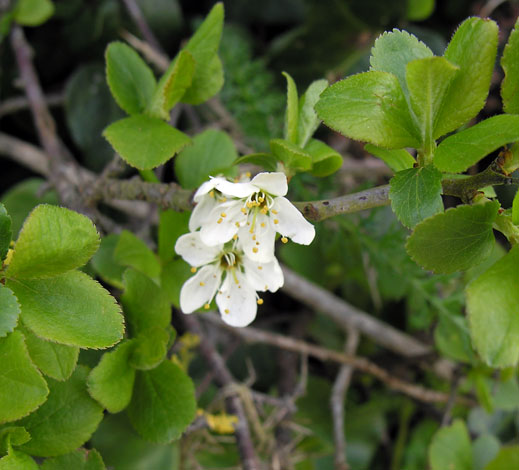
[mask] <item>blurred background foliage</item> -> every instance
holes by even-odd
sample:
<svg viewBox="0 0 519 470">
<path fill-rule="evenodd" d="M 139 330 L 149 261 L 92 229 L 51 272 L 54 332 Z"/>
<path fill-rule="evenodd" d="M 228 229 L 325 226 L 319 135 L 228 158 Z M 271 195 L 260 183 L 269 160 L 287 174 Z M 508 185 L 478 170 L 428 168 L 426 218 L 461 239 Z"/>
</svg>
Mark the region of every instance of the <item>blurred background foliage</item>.
<svg viewBox="0 0 519 470">
<path fill-rule="evenodd" d="M 480 14 L 491 2 L 468 0 L 447 1 L 413 0 L 390 2 L 383 0 L 225 0 L 226 22 L 220 50 L 225 72 L 225 84 L 219 96 L 221 104 L 240 126 L 235 136 L 240 153 L 266 151 L 269 139 L 282 136 L 286 86 L 281 71 L 288 71 L 302 91 L 314 79 L 325 77 L 331 82 L 368 68 L 368 54 L 373 41 L 383 30 L 405 29 L 422 39 L 439 56 L 457 25 L 467 16 Z M 279 251 L 283 262 L 304 276 L 390 324 L 434 344 L 441 354 L 458 362 L 459 374 L 470 377 L 461 386 L 474 391 L 481 404 L 470 411 L 455 405 L 450 414 L 467 419 L 472 438 L 482 438 L 481 448 L 494 455 L 498 445 L 517 442 L 519 427 L 519 389 L 515 370 L 495 373 L 479 364 L 471 347 L 463 310 L 463 287 L 468 280 L 458 275 L 432 277 L 409 259 L 404 247 L 408 231 L 399 224 L 388 207 L 341 217 L 318 225 L 316 241 L 308 248 L 289 243 Z M 25 29 L 35 53 L 35 63 L 62 137 L 82 165 L 99 173 L 112 158 L 113 152 L 101 135 L 103 128 L 123 115 L 111 97 L 104 76 L 104 51 L 108 42 L 119 39 L 125 30 L 139 37 L 139 33 L 120 0 L 55 0 L 55 15 L 41 27 Z M 346 403 L 346 432 L 348 459 L 352 470 L 422 470 L 427 468 L 427 448 L 443 417 L 442 408 L 413 403 L 404 397 L 391 392 L 368 376 L 355 375 Z M 104 420 L 91 443 L 116 470 L 147 470 L 177 468 L 181 459 L 186 468 L 237 468 L 239 459 L 231 438 L 202 431 L 176 444 L 164 446 L 146 443 L 133 433 L 120 415 Z M 326 470 L 334 468 L 331 411 L 327 405 L 337 366 L 310 361 L 307 393 L 298 400 L 294 423 L 293 464 L 297 470 Z M 291 186 L 292 200 L 321 199 L 385 183 L 391 174 L 384 165 L 365 165 L 371 158 L 361 146 L 321 127 L 317 134 L 346 157 L 343 170 L 322 180 L 306 174 L 294 177 Z M 172 57 L 215 2 L 208 0 L 137 0 L 142 12 L 166 53 Z M 268 297 L 255 326 L 274 324 L 277 330 L 292 336 L 295 323 L 303 324 L 303 337 L 332 349 L 343 350 L 344 333 L 324 316 L 314 315 L 287 296 Z M 8 160 L 2 159 L 1 199 L 13 219 L 14 232 L 37 202 L 58 202 L 55 195 L 38 176 Z M 0 44 L 0 131 L 37 144 L 32 117 L 26 107 L 13 110 L 11 101 L 22 94 L 12 53 L 5 38 Z M 255 389 L 265 393 L 280 392 L 280 364 L 278 352 L 263 346 L 241 346 L 230 356 L 229 365 L 237 380 L 246 380 L 250 375 L 249 360 L 256 374 Z M 397 356 L 388 353 L 367 338 L 362 340 L 358 353 L 411 380 L 449 392 L 449 386 Z M 214 109 L 204 104 L 179 114 L 179 127 L 195 135 L 214 120 Z M 504 41 L 519 12 L 517 2 L 497 2 L 491 16 L 499 23 Z M 492 115 L 500 107 L 496 84 L 482 115 Z M 206 375 L 201 359 L 193 359 L 190 370 L 196 384 Z M 200 406 L 213 406 L 217 391 L 210 385 L 201 396 Z M 163 172 L 163 181 L 174 179 L 173 165 L 169 162 Z M 97 358 L 84 356 L 82 362 L 95 364 Z M 497 249 L 489 263 L 503 254 Z"/>
</svg>

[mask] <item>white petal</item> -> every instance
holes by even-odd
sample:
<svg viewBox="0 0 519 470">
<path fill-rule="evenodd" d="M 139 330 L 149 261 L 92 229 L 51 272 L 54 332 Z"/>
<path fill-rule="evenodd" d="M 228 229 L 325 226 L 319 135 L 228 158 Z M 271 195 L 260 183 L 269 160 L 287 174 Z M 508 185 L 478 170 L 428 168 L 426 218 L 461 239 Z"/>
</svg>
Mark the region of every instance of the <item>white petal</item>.
<svg viewBox="0 0 519 470">
<path fill-rule="evenodd" d="M 243 205 L 242 201 L 236 200 L 232 200 L 215 206 L 202 226 L 200 233 L 202 241 L 206 244 L 211 246 L 225 243 L 231 240 L 238 231 L 239 227 L 245 223 L 247 215 L 242 213 L 241 209 Z"/>
<path fill-rule="evenodd" d="M 216 178 L 211 178 L 210 180 L 203 183 L 199 188 L 195 194 L 193 198 L 195 202 L 199 202 L 202 196 L 206 195 L 208 193 L 212 190 L 220 183 L 227 180 L 224 179 L 226 178 L 220 177 L 214 177 Z"/>
<path fill-rule="evenodd" d="M 236 270 L 234 270 L 238 283 L 228 271 L 227 276 L 223 283 L 221 288 L 216 297 L 216 302 L 222 316 L 223 321 L 232 326 L 239 327 L 243 327 L 248 325 L 254 320 L 257 311 L 256 294 L 255 290 L 248 284 L 243 274 Z"/>
<path fill-rule="evenodd" d="M 242 260 L 245 270 L 245 276 L 250 285 L 257 291 L 264 291 L 268 290 L 275 293 L 284 283 L 283 273 L 276 258 L 274 258 L 270 263 L 260 263 L 253 261 L 246 257 L 245 256 Z"/>
<path fill-rule="evenodd" d="M 189 222 L 189 230 L 193 232 L 203 225 L 211 212 L 217 204 L 217 200 L 209 195 L 204 195 L 199 198 L 197 203 L 191 215 Z"/>
<path fill-rule="evenodd" d="M 258 192 L 258 188 L 250 183 L 248 182 L 243 182 L 233 183 L 226 180 L 217 183 L 216 189 L 225 195 L 240 198 L 245 198 L 254 193 Z"/>
<path fill-rule="evenodd" d="M 222 270 L 216 265 L 208 265 L 203 267 L 193 276 L 185 282 L 181 289 L 180 296 L 180 304 L 181 310 L 185 313 L 190 313 L 211 302 L 221 282 Z"/>
<path fill-rule="evenodd" d="M 294 206 L 284 197 L 276 197 L 271 211 L 277 211 L 277 214 L 272 214 L 271 217 L 276 218 L 278 222 L 275 226 L 277 232 L 286 237 L 299 244 L 308 245 L 312 242 L 315 236 L 315 229 L 313 225 L 306 220 L 298 209 Z"/>
<path fill-rule="evenodd" d="M 263 172 L 265 173 L 260 173 L 253 178 L 251 182 L 254 185 L 268 193 L 275 196 L 282 196 L 286 195 L 288 190 L 287 179 L 285 174 L 281 172 Z"/>
<path fill-rule="evenodd" d="M 255 261 L 260 262 L 270 262 L 274 257 L 275 238 L 276 232 L 272 225 L 268 216 L 258 212 L 253 228 L 251 229 L 254 217 L 253 213 L 249 214 L 248 219 L 249 225 L 245 225 L 239 230 L 238 235 L 239 244 L 246 256 Z"/>
<path fill-rule="evenodd" d="M 201 241 L 200 232 L 192 232 L 183 235 L 177 239 L 175 246 L 175 251 L 187 262 L 192 266 L 197 267 L 210 263 L 216 259 L 223 247 L 220 245 L 208 246 Z"/>
</svg>

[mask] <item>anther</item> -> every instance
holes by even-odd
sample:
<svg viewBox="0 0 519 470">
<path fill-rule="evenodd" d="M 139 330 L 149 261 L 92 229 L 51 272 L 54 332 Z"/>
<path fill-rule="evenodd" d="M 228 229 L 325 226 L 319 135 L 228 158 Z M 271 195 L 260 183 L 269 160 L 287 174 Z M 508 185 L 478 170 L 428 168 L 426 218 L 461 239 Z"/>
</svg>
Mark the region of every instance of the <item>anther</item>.
<svg viewBox="0 0 519 470">
<path fill-rule="evenodd" d="M 236 233 L 233 237 L 233 240 L 237 240 L 238 239 L 238 235 Z"/>
<path fill-rule="evenodd" d="M 213 190 L 212 189 L 209 193 L 210 196 L 214 198 L 215 196 L 215 194 Z"/>
<path fill-rule="evenodd" d="M 266 226 L 264 222 L 262 222 L 261 225 L 261 227 L 265 228 L 264 227 Z"/>
<path fill-rule="evenodd" d="M 272 208 L 271 212 L 276 215 L 277 213 L 278 215 L 278 211 L 277 211 L 273 209 Z"/>
<path fill-rule="evenodd" d="M 223 220 L 222 218 L 219 218 L 217 221 L 218 224 L 221 224 Z"/>
<path fill-rule="evenodd" d="M 203 282 L 198 283 L 201 285 L 199 286 L 203 286 L 206 284 Z"/>
<path fill-rule="evenodd" d="M 235 226 L 239 228 L 240 227 L 240 223 L 239 222 L 235 222 Z"/>
<path fill-rule="evenodd" d="M 223 212 L 219 215 L 221 215 L 221 217 L 225 218 L 227 215 L 225 212 Z"/>
<path fill-rule="evenodd" d="M 278 224 L 279 222 L 279 220 L 278 219 L 274 219 L 273 222 L 274 224 Z"/>
<path fill-rule="evenodd" d="M 262 266 L 258 266 L 258 270 L 262 270 L 264 268 Z"/>
<path fill-rule="evenodd" d="M 262 305 L 264 303 L 263 299 L 259 298 L 257 301 L 257 303 L 258 305 Z"/>
<path fill-rule="evenodd" d="M 256 253 L 258 252 L 258 248 L 257 247 L 253 247 L 252 250 L 255 254 Z"/>
<path fill-rule="evenodd" d="M 210 307 L 210 306 L 207 302 L 204 306 L 204 309 L 208 310 Z"/>
<path fill-rule="evenodd" d="M 230 313 L 229 309 L 225 309 L 224 311 L 227 315 L 228 314 Z"/>
<path fill-rule="evenodd" d="M 241 209 L 240 209 L 243 214 L 247 214 L 247 210 L 246 209 L 242 207 Z"/>
<path fill-rule="evenodd" d="M 196 273 L 197 269 L 196 267 L 191 267 L 191 269 L 190 269 L 192 273 Z"/>
<path fill-rule="evenodd" d="M 289 240 L 285 237 L 282 237 L 281 239 L 282 243 L 287 243 L 288 241 Z"/>
</svg>

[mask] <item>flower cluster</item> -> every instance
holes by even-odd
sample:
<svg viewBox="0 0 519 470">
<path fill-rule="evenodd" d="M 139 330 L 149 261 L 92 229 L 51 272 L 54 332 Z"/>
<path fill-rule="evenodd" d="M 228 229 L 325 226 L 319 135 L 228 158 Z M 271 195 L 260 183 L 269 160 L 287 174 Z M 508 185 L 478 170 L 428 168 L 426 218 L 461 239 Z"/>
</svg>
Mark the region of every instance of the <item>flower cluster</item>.
<svg viewBox="0 0 519 470">
<path fill-rule="evenodd" d="M 189 222 L 190 233 L 180 236 L 175 246 L 176 252 L 192 266 L 191 271 L 195 274 L 181 287 L 180 304 L 183 313 L 190 313 L 202 307 L 207 309 L 216 294 L 216 303 L 225 322 L 233 326 L 241 327 L 250 324 L 256 316 L 257 306 L 263 303 L 257 292 L 276 291 L 284 284 L 283 274 L 274 253 L 276 233 L 281 234 L 281 241 L 285 243 L 290 239 L 297 243 L 307 245 L 311 243 L 315 235 L 315 229 L 285 197 L 288 189 L 285 173 L 260 173 L 251 180 L 232 182 L 222 177 L 215 177 L 202 184 L 194 196 L 196 204 Z"/>
</svg>

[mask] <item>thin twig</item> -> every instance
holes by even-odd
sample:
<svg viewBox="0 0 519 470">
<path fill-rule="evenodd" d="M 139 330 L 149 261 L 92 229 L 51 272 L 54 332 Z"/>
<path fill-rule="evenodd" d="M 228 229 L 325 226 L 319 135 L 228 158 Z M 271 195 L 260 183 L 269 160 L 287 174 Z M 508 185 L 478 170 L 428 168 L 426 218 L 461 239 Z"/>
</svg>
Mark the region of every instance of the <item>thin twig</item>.
<svg viewBox="0 0 519 470">
<path fill-rule="evenodd" d="M 239 397 L 235 394 L 230 394 L 226 400 L 227 402 L 228 411 L 238 417 L 238 422 L 235 426 L 235 434 L 238 448 L 244 470 L 259 470 L 259 465 L 253 445 L 249 428 L 244 409 Z M 183 322 L 189 330 L 199 336 L 201 340 L 199 346 L 201 352 L 211 367 L 216 373 L 216 379 L 222 387 L 231 387 L 236 384 L 223 359 L 217 351 L 208 337 L 205 335 L 199 322 L 194 316 L 182 315 Z"/>
<path fill-rule="evenodd" d="M 29 103 L 28 99 L 24 96 L 20 96 L 7 99 L 0 104 L 0 117 L 20 111 L 25 110 L 29 108 Z M 44 97 L 47 107 L 55 106 L 59 106 L 63 105 L 65 98 L 64 93 L 53 93 L 47 95 Z"/>
<path fill-rule="evenodd" d="M 164 53 L 159 43 L 145 19 L 137 3 L 133 0 L 123 0 L 124 5 L 125 4 L 126 8 L 143 37 L 154 49 L 162 53 Z"/>
<path fill-rule="evenodd" d="M 349 387 L 354 368 L 350 365 L 342 365 L 335 380 L 332 390 L 331 401 L 331 406 L 333 422 L 335 449 L 335 470 L 349 470 L 346 455 L 346 444 L 344 430 L 344 402 L 348 387 Z M 354 329 L 349 329 L 347 340 L 345 344 L 345 353 L 348 355 L 354 355 L 358 346 L 360 338 L 359 332 Z"/>
<path fill-rule="evenodd" d="M 274 333 L 249 327 L 243 328 L 235 328 L 226 324 L 215 315 L 205 314 L 201 318 L 224 328 L 233 334 L 240 337 L 247 342 L 253 343 L 257 342 L 270 345 L 314 357 L 324 361 L 331 361 L 351 366 L 360 371 L 374 376 L 390 388 L 403 393 L 419 401 L 427 403 L 446 403 L 449 398 L 449 394 L 428 389 L 424 387 L 410 383 L 393 376 L 387 371 L 374 363 L 364 358 L 346 354 L 297 340 Z M 458 397 L 456 402 L 469 406 L 475 405 L 472 400 L 462 397 Z"/>
</svg>

